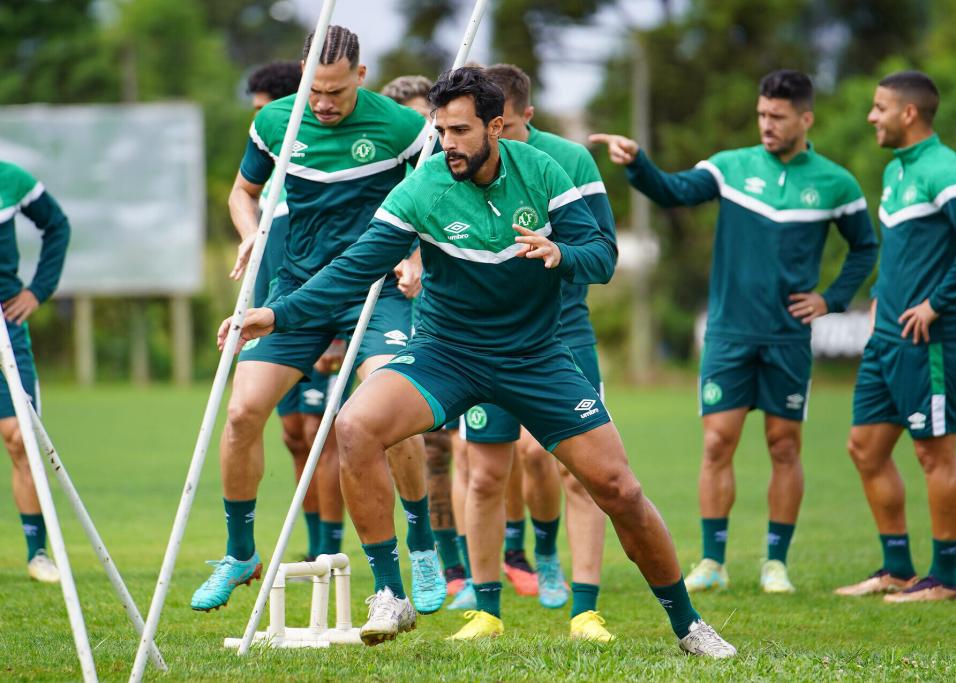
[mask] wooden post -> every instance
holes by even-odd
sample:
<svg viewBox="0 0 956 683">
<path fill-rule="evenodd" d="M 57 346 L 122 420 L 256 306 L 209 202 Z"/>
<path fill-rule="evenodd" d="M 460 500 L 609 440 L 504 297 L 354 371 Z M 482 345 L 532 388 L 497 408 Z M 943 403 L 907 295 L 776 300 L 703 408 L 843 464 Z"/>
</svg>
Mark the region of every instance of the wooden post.
<svg viewBox="0 0 956 683">
<path fill-rule="evenodd" d="M 95 355 L 93 309 L 93 298 L 88 295 L 77 295 L 74 300 L 74 353 L 77 383 L 83 386 L 91 386 L 95 381 Z"/>
<path fill-rule="evenodd" d="M 131 301 L 130 316 L 130 374 L 133 383 L 139 385 L 148 384 L 150 379 L 149 360 L 149 350 L 147 301 L 140 299 L 135 299 Z"/>
<path fill-rule="evenodd" d="M 186 386 L 191 383 L 193 376 L 193 330 L 190 300 L 187 295 L 173 295 L 170 300 L 173 380 L 176 385 Z"/>
</svg>

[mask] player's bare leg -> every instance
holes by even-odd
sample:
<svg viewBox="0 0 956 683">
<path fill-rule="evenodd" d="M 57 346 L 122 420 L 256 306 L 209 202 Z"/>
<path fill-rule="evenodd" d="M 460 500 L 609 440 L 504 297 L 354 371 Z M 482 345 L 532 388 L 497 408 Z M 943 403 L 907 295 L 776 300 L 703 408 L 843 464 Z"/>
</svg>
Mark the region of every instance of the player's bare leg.
<svg viewBox="0 0 956 683">
<path fill-rule="evenodd" d="M 407 545 L 410 552 L 413 602 L 418 611 L 426 614 L 439 610 L 447 594 L 447 584 L 442 572 L 431 525 L 426 483 L 425 448 L 423 437 L 417 433 L 392 445 L 387 450 L 387 456 L 395 486 L 399 493 L 402 506 L 405 511 L 408 524 Z M 371 357 L 364 361 L 357 371 L 358 378 L 364 383 L 373 371 L 383 366 L 391 360 L 391 356 L 380 355 Z M 395 412 L 393 408 L 389 412 Z"/>
<path fill-rule="evenodd" d="M 451 453 L 451 434 L 447 429 L 424 433 L 430 520 L 446 581 L 448 594 L 455 595 L 464 588 L 466 578 L 456 539 L 458 534 L 455 525 L 452 500 Z"/>
<path fill-rule="evenodd" d="M 801 422 L 770 415 L 765 415 L 765 433 L 768 451 L 771 461 L 771 474 L 768 490 L 769 521 L 767 539 L 767 560 L 761 569 L 761 586 L 765 593 L 791 593 L 796 590 L 789 579 L 786 566 L 787 554 L 794 531 L 804 490 L 804 475 L 800 456 L 801 448 Z"/>
<path fill-rule="evenodd" d="M 372 645 L 394 638 L 397 633 L 415 628 L 415 610 L 406 596 L 399 568 L 399 557 L 393 519 L 394 491 L 386 451 L 391 446 L 432 427 L 434 418 L 431 408 L 415 387 L 399 373 L 384 370 L 371 375 L 342 409 L 336 422 L 336 430 L 339 443 L 342 492 L 351 518 L 370 562 L 375 579 L 375 595 L 370 599 L 369 619 L 362 629 L 363 642 Z M 402 405 L 402 411 L 394 411 L 394 405 Z"/>
<path fill-rule="evenodd" d="M 894 424 L 855 425 L 851 430 L 847 447 L 850 456 L 860 476 L 866 498 L 875 521 L 883 549 L 883 565 L 866 580 L 839 588 L 835 591 L 838 595 L 857 596 L 897 592 L 913 585 L 917 578 L 911 557 L 905 512 L 905 490 L 903 481 L 892 457 L 893 450 L 902 432 L 902 427 Z"/>
<path fill-rule="evenodd" d="M 708 654 L 715 656 L 732 656 L 737 652 L 703 622 L 693 608 L 686 588 L 683 582 L 672 538 L 656 508 L 645 495 L 640 484 L 629 467 L 625 450 L 614 423 L 607 423 L 590 431 L 564 440 L 553 450 L 554 454 L 583 485 L 594 501 L 610 518 L 625 553 L 637 566 L 666 611 L 676 634 L 685 648 L 700 637 L 707 640 Z M 594 453 L 601 453 L 601 458 L 595 458 Z"/>
<path fill-rule="evenodd" d="M 748 410 L 744 407 L 705 415 L 702 419 L 704 448 L 699 479 L 699 498 L 702 522 L 703 549 L 701 562 L 697 564 L 686 578 L 686 585 L 690 592 L 726 588 L 729 582 L 724 564 L 729 514 L 735 499 L 735 480 L 733 468 L 733 456 L 738 445 Z"/>
<path fill-rule="evenodd" d="M 915 584 L 896 594 L 884 596 L 887 602 L 939 601 L 956 599 L 956 435 L 949 435 L 926 439 L 914 440 L 915 453 L 923 470 L 927 486 L 933 539 L 933 559 L 928 575 Z"/>
<path fill-rule="evenodd" d="M 340 552 L 341 546 L 344 504 L 339 483 L 338 448 L 333 429 L 328 436 L 319 457 L 313 477 L 304 499 L 302 507 L 306 517 L 309 539 L 309 557 Z M 300 479 L 320 425 L 322 416 L 305 413 L 292 413 L 282 417 L 283 439 L 292 456 L 296 482 Z"/>
<path fill-rule="evenodd" d="M 523 468 L 524 494 L 530 514 L 535 536 L 535 564 L 537 573 L 539 602 L 549 608 L 559 608 L 566 604 L 569 597 L 569 591 L 562 572 L 556 546 L 560 520 L 561 492 L 560 478 L 554 457 L 539 446 L 526 430 L 522 430 L 522 437 L 518 444 L 518 456 Z"/>
<path fill-rule="evenodd" d="M 512 465 L 508 480 L 505 496 L 506 520 L 505 545 L 504 559 L 502 567 L 506 577 L 519 595 L 533 596 L 538 594 L 538 578 L 525 553 L 525 525 L 524 476 L 520 458 L 516 453 L 516 457 L 512 458 Z"/>
<path fill-rule="evenodd" d="M 27 554 L 28 572 L 32 579 L 48 583 L 55 583 L 59 581 L 59 573 L 51 558 L 47 555 L 45 545 L 45 525 L 17 419 L 13 417 L 0 419 L 0 436 L 11 459 L 12 467 L 12 486 L 14 501 L 19 512 L 28 550 Z"/>
</svg>

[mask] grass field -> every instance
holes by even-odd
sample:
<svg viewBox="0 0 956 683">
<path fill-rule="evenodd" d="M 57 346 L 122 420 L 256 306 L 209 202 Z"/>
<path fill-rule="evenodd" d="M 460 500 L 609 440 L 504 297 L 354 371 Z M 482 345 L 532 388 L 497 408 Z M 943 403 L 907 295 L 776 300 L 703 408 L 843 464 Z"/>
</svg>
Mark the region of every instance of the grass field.
<svg viewBox="0 0 956 683">
<path fill-rule="evenodd" d="M 502 603 L 507 634 L 493 642 L 454 645 L 441 640 L 461 624 L 461 615 L 446 611 L 420 618 L 418 631 L 378 648 L 259 652 L 242 659 L 222 648 L 222 638 L 241 634 L 256 592 L 238 588 L 227 609 L 206 615 L 189 610 L 189 595 L 208 573 L 203 561 L 223 555 L 224 529 L 215 446 L 209 456 L 160 626 L 158 642 L 171 668 L 167 680 L 489 680 L 956 680 L 956 604 L 887 606 L 876 600 L 840 600 L 829 592 L 836 586 L 862 577 L 880 565 L 879 545 L 856 475 L 844 451 L 850 411 L 851 389 L 841 386 L 815 387 L 805 434 L 807 493 L 789 561 L 797 595 L 768 598 L 757 590 L 766 521 L 765 491 L 769 467 L 761 442 L 760 417 L 753 414 L 737 457 L 738 499 L 731 518 L 728 561 L 732 590 L 695 599 L 698 611 L 741 651 L 734 662 L 711 662 L 680 656 L 664 614 L 609 532 L 600 608 L 619 640 L 608 645 L 573 643 L 566 638 L 568 612 L 543 610 L 534 598 L 519 598 L 506 586 Z M 53 386 L 44 388 L 45 424 L 130 588 L 145 614 L 174 516 L 207 390 L 104 388 L 89 391 Z M 700 436 L 692 379 L 679 388 L 645 390 L 611 389 L 608 402 L 629 449 L 632 465 L 669 524 L 685 571 L 698 559 L 699 545 L 696 482 Z M 79 671 L 60 590 L 30 582 L 26 576 L 24 544 L 9 490 L 9 468 L 2 466 L 0 480 L 0 670 L 1 680 L 77 680 Z M 62 495 L 56 496 L 101 679 L 126 680 L 136 644 L 132 629 Z M 268 458 L 256 522 L 260 553 L 269 556 L 291 496 L 291 469 L 273 420 L 267 437 Z M 908 485 L 909 519 L 917 569 L 928 569 L 930 545 L 925 489 L 908 441 L 903 439 L 896 456 Z M 354 559 L 353 618 L 361 624 L 371 575 L 349 528 L 344 549 Z M 307 623 L 307 588 L 301 588 L 301 600 L 290 590 L 288 624 Z M 298 525 L 288 557 L 299 555 L 305 549 L 305 531 Z M 569 571 L 566 542 L 562 535 L 564 566 Z"/>
</svg>

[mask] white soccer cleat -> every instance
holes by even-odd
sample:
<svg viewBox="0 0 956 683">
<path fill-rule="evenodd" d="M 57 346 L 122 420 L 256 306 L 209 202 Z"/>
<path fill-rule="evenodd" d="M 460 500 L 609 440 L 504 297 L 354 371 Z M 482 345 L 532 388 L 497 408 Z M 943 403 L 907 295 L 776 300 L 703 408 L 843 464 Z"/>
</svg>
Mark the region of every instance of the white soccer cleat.
<svg viewBox="0 0 956 683">
<path fill-rule="evenodd" d="M 760 583 L 763 592 L 771 594 L 792 593 L 797 591 L 789 579 L 787 569 L 785 564 L 778 560 L 768 560 L 762 565 Z"/>
<path fill-rule="evenodd" d="M 46 554 L 45 550 L 41 549 L 34 556 L 28 564 L 28 572 L 30 577 L 37 581 L 47 583 L 60 583 L 60 574 L 58 569 L 52 559 Z"/>
<path fill-rule="evenodd" d="M 679 640 L 680 649 L 689 654 L 720 659 L 734 657 L 737 653 L 736 648 L 723 639 L 713 628 L 700 619 L 690 624 L 690 630 L 687 636 Z"/>
<path fill-rule="evenodd" d="M 390 588 L 386 587 L 369 597 L 366 602 L 369 606 L 368 619 L 360 630 L 360 637 L 366 645 L 373 646 L 388 640 L 393 640 L 398 633 L 415 630 L 417 614 L 409 598 L 397 599 Z"/>
</svg>

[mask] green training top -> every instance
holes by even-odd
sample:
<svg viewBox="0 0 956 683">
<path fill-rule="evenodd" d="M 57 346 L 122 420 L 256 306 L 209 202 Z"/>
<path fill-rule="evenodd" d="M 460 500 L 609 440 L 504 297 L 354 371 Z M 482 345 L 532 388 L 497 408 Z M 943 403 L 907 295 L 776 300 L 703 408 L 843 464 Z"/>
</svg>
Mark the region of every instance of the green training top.
<svg viewBox="0 0 956 683">
<path fill-rule="evenodd" d="M 416 112 L 376 93 L 360 88 L 354 110 L 334 127 L 321 124 L 310 107 L 306 107 L 297 139 L 294 145 L 285 183 L 290 224 L 282 269 L 299 282 L 304 282 L 358 239 L 368 225 L 375 211 L 387 195 L 404 178 L 406 162 L 416 156 L 423 146 L 427 132 L 425 119 Z M 270 176 L 278 158 L 295 97 L 291 95 L 268 103 L 255 117 L 240 168 L 242 176 L 254 184 L 264 184 Z M 401 294 L 393 284 L 383 289 L 383 295 Z"/>
<path fill-rule="evenodd" d="M 569 176 L 593 214 L 602 233 L 616 246 L 615 222 L 604 184 L 597 166 L 589 151 L 583 146 L 553 134 L 529 126 L 528 144 L 544 152 L 553 158 Z M 561 288 L 562 304 L 559 337 L 564 344 L 570 347 L 592 345 L 596 343 L 596 337 L 589 319 L 589 310 L 587 304 L 588 285 L 573 284 L 565 281 Z"/>
<path fill-rule="evenodd" d="M 361 239 L 297 291 L 270 304 L 275 313 L 277 332 L 297 327 L 310 320 L 329 321 L 335 310 L 335 301 L 365 293 L 371 284 L 399 260 L 417 237 L 421 244 L 423 263 L 421 321 L 415 334 L 434 338 L 468 351 L 506 355 L 531 355 L 557 342 L 561 279 L 579 284 L 606 283 L 614 272 L 615 244 L 602 232 L 570 178 L 552 158 L 524 143 L 502 140 L 498 143 L 502 161 L 496 179 L 487 186 L 452 179 L 443 153 L 437 154 L 390 193 Z M 558 268 L 546 269 L 541 260 L 516 257 L 521 247 L 511 224 L 521 225 L 558 243 L 562 257 Z"/>
<path fill-rule="evenodd" d="M 861 189 L 848 171 L 809 148 L 784 164 L 760 145 L 717 153 L 691 170 L 672 174 L 661 173 L 642 150 L 626 170 L 631 184 L 661 206 L 696 205 L 719 197 L 720 201 L 710 279 L 706 338 L 755 343 L 779 343 L 809 339 L 810 327 L 788 313 L 789 294 L 813 291 L 818 285 L 820 264 L 830 222 L 834 222 L 850 248 L 839 275 L 822 294 L 830 312 L 844 311 L 876 262 L 877 243 Z"/>
<path fill-rule="evenodd" d="M 879 213 L 882 235 L 880 268 L 874 292 L 877 299 L 876 334 L 891 340 L 912 343 L 912 338 L 902 339 L 899 317 L 904 311 L 928 299 L 931 306 L 940 316 L 930 327 L 930 341 L 956 341 L 956 152 L 942 143 L 936 134 L 919 143 L 893 152 L 895 157 L 885 168 L 883 180 L 884 187 Z"/>
<path fill-rule="evenodd" d="M 19 259 L 14 220 L 17 213 L 21 212 L 30 219 L 43 234 L 41 252 L 36 271 L 28 288 L 41 303 L 48 299 L 55 290 L 61 275 L 70 235 L 70 225 L 57 202 L 46 192 L 44 186 L 23 169 L 11 163 L 0 161 L 0 301 L 5 301 L 19 293 L 24 287 L 18 276 Z"/>
</svg>

